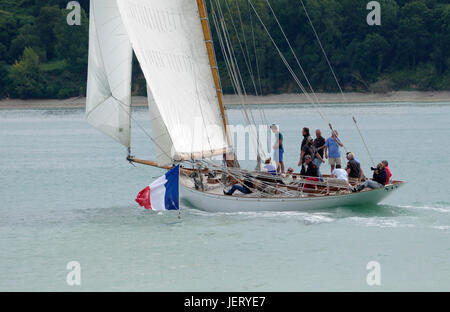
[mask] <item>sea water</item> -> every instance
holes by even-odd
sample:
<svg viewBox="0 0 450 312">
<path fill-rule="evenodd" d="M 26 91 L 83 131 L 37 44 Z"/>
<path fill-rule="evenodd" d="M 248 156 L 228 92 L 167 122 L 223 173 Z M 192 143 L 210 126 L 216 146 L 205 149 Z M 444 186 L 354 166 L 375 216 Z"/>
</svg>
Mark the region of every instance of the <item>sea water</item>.
<svg viewBox="0 0 450 312">
<path fill-rule="evenodd" d="M 0 110 L 0 291 L 318 291 L 377 291 L 450 290 L 450 159 L 450 103 L 418 104 L 408 103 L 388 104 L 325 105 L 320 109 L 338 131 L 347 149 L 355 153 L 369 176 L 371 162 L 352 120 L 354 114 L 375 162 L 387 159 L 394 178 L 408 181 L 407 185 L 397 191 L 379 205 L 366 207 L 344 207 L 303 212 L 207 213 L 182 205 L 180 220 L 177 212 L 157 213 L 143 209 L 134 200 L 137 193 L 165 171 L 142 165 L 133 166 L 126 161 L 126 149 L 87 124 L 82 109 Z M 292 166 L 297 170 L 302 127 L 321 128 L 325 138 L 329 136 L 327 125 L 315 109 L 304 105 L 279 106 L 264 106 L 265 122 L 278 124 L 284 136 L 286 168 Z M 140 158 L 155 159 L 154 148 L 146 133 L 151 133 L 150 118 L 146 109 L 138 108 L 133 110 L 132 153 Z M 228 109 L 229 123 L 240 124 L 244 119 L 240 109 Z M 250 115 L 260 121 L 261 112 L 255 105 Z M 327 163 L 321 167 L 323 173 L 330 172 Z M 243 160 L 243 165 L 254 166 L 254 162 Z"/>
</svg>

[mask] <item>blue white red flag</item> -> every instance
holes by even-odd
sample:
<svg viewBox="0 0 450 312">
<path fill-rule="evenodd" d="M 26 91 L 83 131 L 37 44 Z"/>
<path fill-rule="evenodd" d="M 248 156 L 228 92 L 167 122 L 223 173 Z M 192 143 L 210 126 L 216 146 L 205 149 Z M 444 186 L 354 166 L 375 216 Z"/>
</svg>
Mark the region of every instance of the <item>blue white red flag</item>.
<svg viewBox="0 0 450 312">
<path fill-rule="evenodd" d="M 157 179 L 137 194 L 136 202 L 147 209 L 150 209 L 158 211 L 163 210 L 179 210 L 179 172 L 180 168 L 178 164 L 177 166 L 170 170 L 164 175 Z"/>
</svg>

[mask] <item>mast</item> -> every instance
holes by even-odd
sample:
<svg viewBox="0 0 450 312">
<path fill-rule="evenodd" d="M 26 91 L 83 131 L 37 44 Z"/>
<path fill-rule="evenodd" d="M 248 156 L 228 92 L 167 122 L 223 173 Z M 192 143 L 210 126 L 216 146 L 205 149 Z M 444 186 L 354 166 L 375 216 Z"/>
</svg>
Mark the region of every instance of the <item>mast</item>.
<svg viewBox="0 0 450 312">
<path fill-rule="evenodd" d="M 224 107 L 223 102 L 223 96 L 217 64 L 215 56 L 214 47 L 210 30 L 207 14 L 207 12 L 204 0 L 197 0 L 197 4 L 203 32 L 212 74 L 214 83 L 216 90 L 217 97 L 225 131 L 228 145 L 231 146 L 231 142 L 227 127 L 227 121 Z"/>
</svg>

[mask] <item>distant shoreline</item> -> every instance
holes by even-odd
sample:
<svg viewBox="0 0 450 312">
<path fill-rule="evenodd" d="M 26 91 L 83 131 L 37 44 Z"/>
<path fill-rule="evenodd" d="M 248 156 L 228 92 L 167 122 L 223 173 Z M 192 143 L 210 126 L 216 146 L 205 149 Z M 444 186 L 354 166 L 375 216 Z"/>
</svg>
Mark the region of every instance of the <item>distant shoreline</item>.
<svg viewBox="0 0 450 312">
<path fill-rule="evenodd" d="M 392 102 L 415 103 L 423 103 L 450 102 L 450 91 L 395 91 L 387 93 L 359 93 L 357 92 L 345 93 L 345 102 L 340 93 L 317 93 L 317 97 L 320 103 L 328 104 L 357 103 L 388 103 Z M 8 99 L 0 100 L 0 109 L 43 109 L 66 108 L 80 108 L 85 107 L 85 97 L 79 98 L 71 98 L 62 100 L 58 99 L 32 99 L 28 100 L 14 99 Z M 248 96 L 245 104 L 254 105 L 259 105 L 307 104 L 310 103 L 307 97 L 303 94 L 279 94 L 281 95 Z M 224 95 L 224 104 L 230 107 L 241 104 L 238 96 L 234 95 Z M 147 105 L 146 97 L 140 96 L 134 96 L 132 99 L 132 106 L 138 107 Z"/>
</svg>

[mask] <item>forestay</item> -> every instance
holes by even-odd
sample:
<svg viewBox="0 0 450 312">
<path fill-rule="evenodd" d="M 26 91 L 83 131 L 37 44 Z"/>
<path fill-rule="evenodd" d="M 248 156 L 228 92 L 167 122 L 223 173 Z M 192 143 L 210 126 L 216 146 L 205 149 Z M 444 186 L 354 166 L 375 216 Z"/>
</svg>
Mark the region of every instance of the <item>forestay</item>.
<svg viewBox="0 0 450 312">
<path fill-rule="evenodd" d="M 118 0 L 118 6 L 127 32 L 152 94 L 154 101 L 173 144 L 170 157 L 186 159 L 206 157 L 223 153 L 228 147 L 222 116 L 220 111 L 196 1 L 192 0 Z"/>
<path fill-rule="evenodd" d="M 91 0 L 90 5 L 89 50 L 88 73 L 86 108 L 86 117 L 88 122 L 97 129 L 113 138 L 125 146 L 130 147 L 130 116 L 132 51 L 131 44 L 121 19 L 116 2 L 109 0 Z"/>
</svg>

